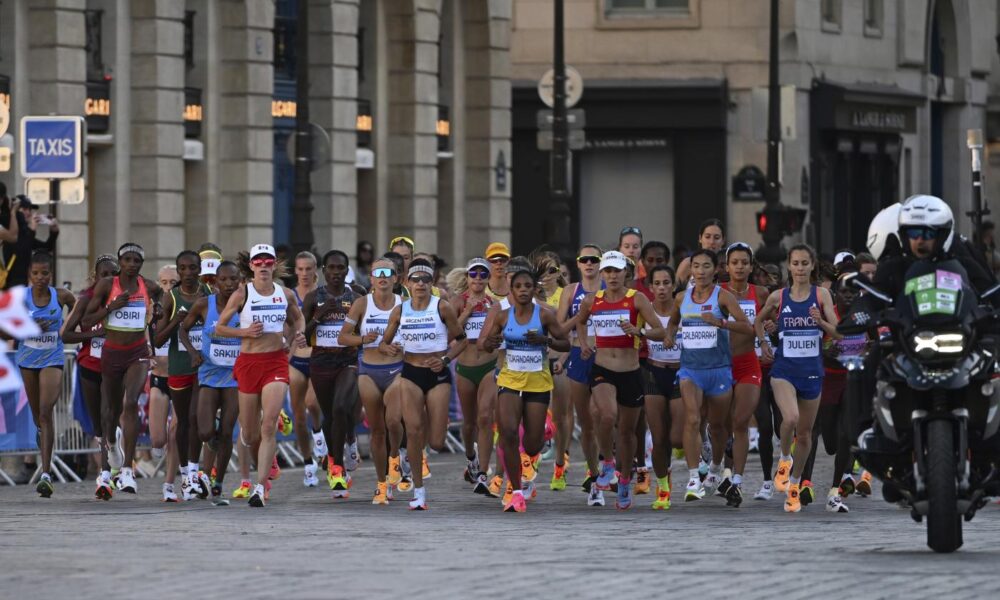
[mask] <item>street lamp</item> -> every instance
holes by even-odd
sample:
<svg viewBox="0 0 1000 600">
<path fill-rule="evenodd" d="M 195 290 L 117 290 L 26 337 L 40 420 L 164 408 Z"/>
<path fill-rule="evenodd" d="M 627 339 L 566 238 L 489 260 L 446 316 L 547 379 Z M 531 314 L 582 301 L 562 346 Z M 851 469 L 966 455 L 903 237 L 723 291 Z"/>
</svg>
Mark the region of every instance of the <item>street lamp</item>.
<svg viewBox="0 0 1000 600">
<path fill-rule="evenodd" d="M 314 238 L 311 220 L 313 205 L 311 201 L 312 138 L 309 120 L 309 41 L 308 0 L 297 0 L 296 63 L 296 108 L 294 170 L 294 197 L 292 205 L 290 234 L 291 244 L 295 253 L 312 249 L 314 245 Z"/>
</svg>

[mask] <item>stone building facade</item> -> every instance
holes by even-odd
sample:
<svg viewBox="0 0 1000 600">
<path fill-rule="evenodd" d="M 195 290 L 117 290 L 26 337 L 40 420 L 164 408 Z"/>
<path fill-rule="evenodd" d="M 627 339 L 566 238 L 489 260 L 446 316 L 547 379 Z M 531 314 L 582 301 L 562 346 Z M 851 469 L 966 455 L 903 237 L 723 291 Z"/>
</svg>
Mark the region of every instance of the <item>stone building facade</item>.
<svg viewBox="0 0 1000 600">
<path fill-rule="evenodd" d="M 10 106 L 12 123 L 27 115 L 87 115 L 87 199 L 82 205 L 54 207 L 62 227 L 57 260 L 58 278 L 80 288 L 95 257 L 130 239 L 145 245 L 149 265 L 169 263 L 179 250 L 213 240 L 230 256 L 257 241 L 287 242 L 292 187 L 286 141 L 295 115 L 294 80 L 301 65 L 293 53 L 298 32 L 294 0 L 14 0 L 0 3 L 0 89 Z M 490 240 L 510 240 L 510 36 L 511 0 L 309 0 L 310 119 L 329 135 L 329 152 L 312 175 L 313 225 L 319 252 L 338 247 L 353 255 L 357 240 L 365 239 L 382 249 L 394 235 L 411 235 L 421 249 L 438 253 L 453 261 L 481 251 Z M 24 188 L 19 172 L 0 173 L 12 195 Z M 4 140 L 16 149 L 16 138 Z"/>
<path fill-rule="evenodd" d="M 766 90 L 768 79 L 769 0 L 565 0 L 566 61 L 581 73 L 585 89 L 579 106 L 586 111 L 586 148 L 575 153 L 574 206 L 582 217 L 576 225 L 577 242 L 614 243 L 622 225 L 639 225 L 669 243 L 695 244 L 697 224 L 707 216 L 719 216 L 728 224 L 727 239 L 758 242 L 754 213 L 762 208 L 757 180 L 744 167 L 766 168 Z M 994 0 L 780 0 L 780 60 L 782 92 L 782 202 L 810 210 L 802 237 L 828 253 L 846 246 L 862 248 L 869 219 L 881 207 L 917 192 L 937 193 L 953 204 L 962 232 L 969 233 L 968 211 L 971 195 L 966 129 L 986 125 L 989 74 L 996 71 L 998 3 Z M 516 188 L 514 223 L 519 225 L 547 209 L 534 199 L 546 190 L 548 166 L 535 150 L 535 112 L 542 107 L 533 88 L 552 60 L 552 8 L 548 0 L 514 0 L 512 43 Z M 528 246 L 543 239 L 542 230 L 529 231 L 517 226 L 514 241 Z"/>
</svg>

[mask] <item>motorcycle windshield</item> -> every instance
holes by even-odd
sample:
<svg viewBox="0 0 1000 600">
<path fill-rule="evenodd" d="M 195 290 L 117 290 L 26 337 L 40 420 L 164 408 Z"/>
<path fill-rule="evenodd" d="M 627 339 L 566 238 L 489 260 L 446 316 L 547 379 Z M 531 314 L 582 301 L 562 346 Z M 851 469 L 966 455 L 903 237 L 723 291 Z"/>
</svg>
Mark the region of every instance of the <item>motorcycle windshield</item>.
<svg viewBox="0 0 1000 600">
<path fill-rule="evenodd" d="M 969 285 L 967 272 L 956 259 L 936 262 L 928 261 L 916 261 L 908 270 L 904 279 L 905 285 L 902 297 L 897 300 L 896 305 L 901 315 L 912 323 L 927 326 L 948 326 L 961 324 L 966 316 L 974 309 L 976 294 Z"/>
</svg>

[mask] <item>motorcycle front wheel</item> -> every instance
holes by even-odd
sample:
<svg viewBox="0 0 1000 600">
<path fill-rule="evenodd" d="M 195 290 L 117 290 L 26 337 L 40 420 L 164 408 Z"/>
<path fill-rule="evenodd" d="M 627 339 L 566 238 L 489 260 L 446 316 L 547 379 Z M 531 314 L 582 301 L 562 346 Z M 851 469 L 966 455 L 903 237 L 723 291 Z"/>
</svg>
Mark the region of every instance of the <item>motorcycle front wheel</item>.
<svg viewBox="0 0 1000 600">
<path fill-rule="evenodd" d="M 962 519 L 957 510 L 957 464 L 954 446 L 954 424 L 946 420 L 931 420 L 927 426 L 926 447 L 927 465 L 926 486 L 928 494 L 929 506 L 927 517 L 927 545 L 936 552 L 947 553 L 957 550 L 962 544 Z"/>
</svg>

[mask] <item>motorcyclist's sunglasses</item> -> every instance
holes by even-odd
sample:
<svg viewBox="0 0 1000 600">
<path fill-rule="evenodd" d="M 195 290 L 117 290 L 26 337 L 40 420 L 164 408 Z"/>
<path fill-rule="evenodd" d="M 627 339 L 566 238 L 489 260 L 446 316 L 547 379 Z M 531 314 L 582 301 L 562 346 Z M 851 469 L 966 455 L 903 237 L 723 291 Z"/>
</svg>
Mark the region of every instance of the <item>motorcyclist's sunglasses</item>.
<svg viewBox="0 0 1000 600">
<path fill-rule="evenodd" d="M 910 227 L 905 230 L 908 239 L 913 240 L 923 239 L 931 241 L 936 239 L 939 232 L 937 229 L 929 227 Z"/>
</svg>

